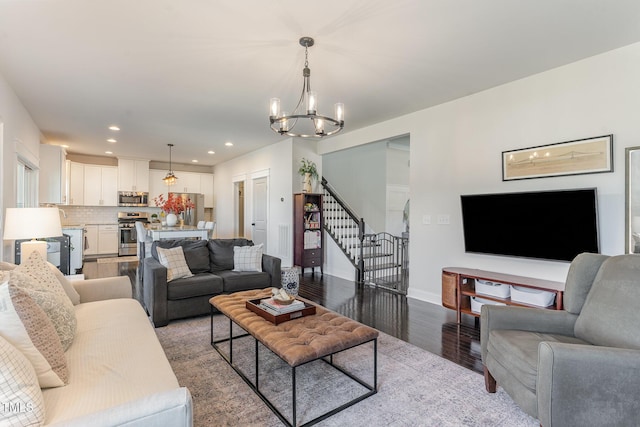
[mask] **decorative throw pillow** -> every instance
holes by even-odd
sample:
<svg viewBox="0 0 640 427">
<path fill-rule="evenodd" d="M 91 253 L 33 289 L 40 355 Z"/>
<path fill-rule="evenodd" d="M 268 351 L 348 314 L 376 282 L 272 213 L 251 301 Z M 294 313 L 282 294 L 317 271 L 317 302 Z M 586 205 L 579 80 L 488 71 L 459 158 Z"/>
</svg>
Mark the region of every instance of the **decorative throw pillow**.
<svg viewBox="0 0 640 427">
<path fill-rule="evenodd" d="M 30 255 L 28 259 L 17 267 L 14 271 L 19 271 L 31 277 L 39 284 L 38 289 L 47 289 L 60 295 L 65 297 L 71 301 L 60 282 L 56 277 L 54 273 L 50 268 L 47 261 L 43 259 L 39 253 L 34 251 Z"/>
<path fill-rule="evenodd" d="M 17 268 L 17 265 L 10 263 L 2 261 L 0 261 L 0 271 L 9 271 L 14 269 Z"/>
<path fill-rule="evenodd" d="M 167 282 L 180 278 L 193 276 L 189 268 L 185 259 L 183 250 L 181 246 L 178 246 L 173 248 L 165 249 L 157 247 L 159 262 L 167 268 Z"/>
<path fill-rule="evenodd" d="M 234 246 L 234 266 L 233 271 L 244 272 L 248 271 L 257 272 L 261 272 L 262 270 L 263 243 L 255 246 Z"/>
<path fill-rule="evenodd" d="M 62 286 L 65 292 L 71 301 L 73 305 L 78 305 L 80 302 L 80 296 L 73 285 L 62 273 L 59 269 L 49 262 L 46 262 L 56 278 Z"/>
<path fill-rule="evenodd" d="M 45 418 L 45 409 L 43 397 L 34 368 L 26 357 L 16 348 L 0 336 L 0 360 L 2 360 L 2 369 L 0 369 L 0 418 L 10 426 L 21 426 L 42 425 Z"/>
<path fill-rule="evenodd" d="M 4 281 L 0 286 L 0 335 L 16 348 L 29 360 L 35 371 L 41 388 L 64 386 L 68 381 L 68 371 L 65 355 L 59 338 L 49 318 L 33 299 L 23 290 Z"/>
<path fill-rule="evenodd" d="M 66 351 L 72 343 L 76 333 L 77 322 L 73 305 L 65 293 L 64 295 L 50 288 L 43 288 L 41 283 L 37 282 L 33 277 L 21 272 L 17 269 L 9 272 L 9 283 L 20 288 L 30 296 L 44 311 L 51 321 L 60 339 L 64 351 Z"/>
</svg>

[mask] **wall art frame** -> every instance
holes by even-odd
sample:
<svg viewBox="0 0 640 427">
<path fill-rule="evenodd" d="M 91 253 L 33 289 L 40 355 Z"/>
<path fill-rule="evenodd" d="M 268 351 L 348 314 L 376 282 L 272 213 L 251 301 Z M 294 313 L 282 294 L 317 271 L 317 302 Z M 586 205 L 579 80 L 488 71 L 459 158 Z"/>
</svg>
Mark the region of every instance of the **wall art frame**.
<svg viewBox="0 0 640 427">
<path fill-rule="evenodd" d="M 502 152 L 502 180 L 504 181 L 585 174 L 613 172 L 613 134 L 532 147 Z"/>
<path fill-rule="evenodd" d="M 640 253 L 640 146 L 635 146 L 625 148 L 625 228 L 626 232 L 625 239 L 625 253 L 634 254 Z"/>
</svg>

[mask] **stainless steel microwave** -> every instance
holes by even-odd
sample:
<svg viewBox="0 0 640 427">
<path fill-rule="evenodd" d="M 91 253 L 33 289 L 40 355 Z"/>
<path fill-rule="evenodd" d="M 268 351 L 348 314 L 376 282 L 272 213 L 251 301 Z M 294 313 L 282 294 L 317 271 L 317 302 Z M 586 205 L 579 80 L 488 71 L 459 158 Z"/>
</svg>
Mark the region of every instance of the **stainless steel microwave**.
<svg viewBox="0 0 640 427">
<path fill-rule="evenodd" d="M 125 207 L 148 207 L 148 192 L 133 192 L 119 191 L 118 194 L 118 206 Z"/>
</svg>

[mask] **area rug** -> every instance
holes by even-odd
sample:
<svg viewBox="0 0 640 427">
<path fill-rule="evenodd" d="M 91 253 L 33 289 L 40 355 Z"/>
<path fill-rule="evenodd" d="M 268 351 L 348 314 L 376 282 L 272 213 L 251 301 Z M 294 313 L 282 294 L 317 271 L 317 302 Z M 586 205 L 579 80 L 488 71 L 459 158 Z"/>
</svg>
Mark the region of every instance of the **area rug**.
<svg viewBox="0 0 640 427">
<path fill-rule="evenodd" d="M 494 394 L 486 393 L 482 375 L 381 332 L 378 341 L 378 393 L 317 424 L 321 426 L 529 426 L 539 426 L 539 422 L 521 411 L 501 388 Z M 156 332 L 180 384 L 189 388 L 194 402 L 194 423 L 196 427 L 213 426 L 282 426 L 281 422 L 262 401 L 210 345 L 210 317 L 205 317 L 174 321 L 165 327 L 157 328 Z M 322 413 L 362 390 L 361 386 L 342 377 L 325 363 L 318 361 L 304 366 L 298 375 L 298 422 L 303 423 Z M 289 368 L 265 348 L 260 346 L 260 379 L 261 389 L 290 420 L 291 400 Z M 369 382 L 372 378 L 372 345 L 366 344 L 334 357 L 334 361 Z M 253 378 L 254 340 L 249 337 L 234 341 L 234 359 L 249 377 Z M 223 338 L 228 331 L 228 319 L 217 314 L 214 318 L 214 338 Z"/>
<path fill-rule="evenodd" d="M 112 257 L 104 258 L 97 258 L 97 263 L 101 264 L 104 263 L 114 263 L 127 262 L 131 262 L 138 261 L 138 257 L 135 255 L 131 256 Z"/>
</svg>

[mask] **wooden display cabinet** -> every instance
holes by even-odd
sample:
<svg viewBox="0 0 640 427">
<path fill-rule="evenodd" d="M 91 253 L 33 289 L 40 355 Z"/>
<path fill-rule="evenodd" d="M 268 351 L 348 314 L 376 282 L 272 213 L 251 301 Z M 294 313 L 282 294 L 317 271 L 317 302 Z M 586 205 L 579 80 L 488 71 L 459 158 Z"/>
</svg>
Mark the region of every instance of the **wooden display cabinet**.
<svg viewBox="0 0 640 427">
<path fill-rule="evenodd" d="M 315 268 L 319 267 L 322 275 L 323 269 L 323 259 L 324 237 L 323 229 L 324 221 L 322 207 L 322 194 L 310 193 L 296 193 L 294 196 L 294 218 L 293 222 L 294 230 L 294 264 L 301 267 L 303 273 L 305 268 L 312 268 L 312 272 L 315 273 Z"/>
<path fill-rule="evenodd" d="M 485 300 L 493 301 L 508 305 L 541 308 L 560 311 L 563 307 L 563 296 L 565 284 L 560 282 L 474 269 L 454 267 L 447 267 L 442 269 L 442 306 L 455 310 L 457 315 L 457 322 L 460 323 L 462 313 L 477 317 L 481 315 L 471 310 L 471 298 L 476 296 Z M 511 298 L 503 298 L 474 292 L 476 280 L 483 280 L 502 284 L 534 289 L 555 293 L 554 303 L 548 307 L 544 307 L 512 301 Z"/>
</svg>

